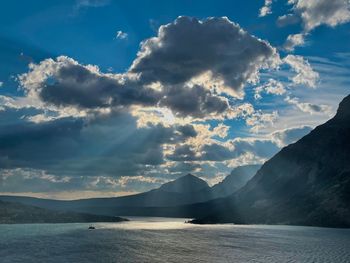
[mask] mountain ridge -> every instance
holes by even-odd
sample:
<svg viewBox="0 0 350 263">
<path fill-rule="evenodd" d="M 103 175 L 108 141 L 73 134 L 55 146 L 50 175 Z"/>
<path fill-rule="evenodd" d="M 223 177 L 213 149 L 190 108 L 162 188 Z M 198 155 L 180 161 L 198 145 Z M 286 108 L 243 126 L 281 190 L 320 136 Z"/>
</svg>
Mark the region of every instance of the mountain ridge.
<svg viewBox="0 0 350 263">
<path fill-rule="evenodd" d="M 172 216 L 181 216 L 181 214 L 174 213 L 170 210 L 175 207 L 189 205 L 195 203 L 208 201 L 221 196 L 230 194 L 237 190 L 237 186 L 233 187 L 231 191 L 218 193 L 209 186 L 206 181 L 191 174 L 187 174 L 165 184 L 156 189 L 134 195 L 118 197 L 104 198 L 96 198 L 72 200 L 56 200 L 31 197 L 13 196 L 0 196 L 0 200 L 14 202 L 22 203 L 26 205 L 32 205 L 48 209 L 53 209 L 61 211 L 71 211 L 113 216 L 122 215 L 137 216 L 151 215 L 158 216 L 165 216 L 169 214 Z M 225 184 L 225 180 L 218 185 Z M 239 170 L 244 171 L 245 167 Z"/>
<path fill-rule="evenodd" d="M 243 223 L 283 224 L 312 225 L 334 227 L 350 227 L 350 113 L 350 96 L 346 96 L 339 105 L 336 115 L 324 124 L 318 126 L 308 134 L 295 143 L 288 145 L 264 164 L 254 177 L 243 187 L 233 195 L 216 204 L 217 208 L 212 208 L 209 201 L 207 207 L 210 212 L 192 222 L 197 223 L 238 222 Z M 222 210 L 223 202 L 230 208 L 229 212 Z"/>
</svg>

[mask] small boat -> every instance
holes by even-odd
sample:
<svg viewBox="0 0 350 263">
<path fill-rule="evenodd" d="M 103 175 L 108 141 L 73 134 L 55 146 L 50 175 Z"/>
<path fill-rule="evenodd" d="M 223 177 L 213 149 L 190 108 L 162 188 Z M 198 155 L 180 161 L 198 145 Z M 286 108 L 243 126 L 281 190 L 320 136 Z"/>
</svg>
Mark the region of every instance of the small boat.
<svg viewBox="0 0 350 263">
<path fill-rule="evenodd" d="M 93 226 L 89 226 L 88 230 L 89 229 L 90 230 L 94 230 L 96 228 Z"/>
</svg>

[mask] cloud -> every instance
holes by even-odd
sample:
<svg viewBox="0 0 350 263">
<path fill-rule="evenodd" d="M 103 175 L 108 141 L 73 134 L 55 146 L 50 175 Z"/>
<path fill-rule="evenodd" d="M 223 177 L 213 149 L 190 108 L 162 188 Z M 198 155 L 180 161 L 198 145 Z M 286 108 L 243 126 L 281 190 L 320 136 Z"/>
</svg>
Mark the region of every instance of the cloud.
<svg viewBox="0 0 350 263">
<path fill-rule="evenodd" d="M 350 2 L 347 0 L 331 0 L 333 1 L 325 0 L 289 0 L 288 3 L 293 5 L 294 15 L 299 17 L 302 21 L 303 27 L 303 31 L 299 34 L 289 36 L 285 45 L 287 50 L 292 51 L 294 47 L 299 46 L 304 44 L 304 38 L 314 29 L 319 26 L 324 25 L 332 27 L 349 22 L 350 20 Z M 289 18 L 284 16 L 279 19 L 281 24 L 288 22 L 294 21 L 291 15 Z"/>
<path fill-rule="evenodd" d="M 276 111 L 274 111 L 270 113 L 264 113 L 264 112 L 260 110 L 255 110 L 254 113 L 249 116 L 246 117 L 246 124 L 251 127 L 250 131 L 254 133 L 258 133 L 260 129 L 264 128 L 267 125 L 272 125 L 277 118 L 278 116 L 278 112 Z"/>
<path fill-rule="evenodd" d="M 169 180 L 166 178 L 146 177 L 141 175 L 135 176 L 122 176 L 118 178 L 110 176 L 78 176 L 74 177 L 66 176 L 59 176 L 50 174 L 43 170 L 33 169 L 27 169 L 17 168 L 15 169 L 8 169 L 2 170 L 2 175 L 0 178 L 0 192 L 21 194 L 19 193 L 29 193 L 29 195 L 40 196 L 43 192 L 48 197 L 58 197 L 66 199 L 73 198 L 82 198 L 82 194 L 87 196 L 85 197 L 106 196 L 113 196 L 120 195 L 120 193 L 132 193 L 136 187 L 139 191 L 143 191 L 158 187 Z"/>
<path fill-rule="evenodd" d="M 164 145 L 173 145 L 184 142 L 189 138 L 196 136 L 196 132 L 191 125 L 174 125 L 170 127 L 165 127 L 160 124 L 148 127 L 138 128 L 135 119 L 127 113 L 118 113 L 93 119 L 65 118 L 38 123 L 34 123 L 22 118 L 24 112 L 19 112 L 17 122 L 12 122 L 4 120 L 0 123 L 0 169 L 27 168 L 45 170 L 52 175 L 83 176 L 102 175 L 120 177 L 120 176 L 137 175 L 141 172 L 146 173 L 149 168 L 164 163 Z M 12 114 L 12 118 L 16 115 Z"/>
<path fill-rule="evenodd" d="M 268 43 L 248 34 L 236 24 L 225 18 L 210 18 L 203 20 L 187 17 L 179 17 L 172 23 L 159 27 L 158 36 L 148 39 L 142 43 L 141 49 L 131 67 L 129 72 L 139 74 L 140 80 L 144 83 L 160 82 L 164 85 L 174 85 L 188 82 L 197 77 L 209 72 L 210 77 L 214 83 L 218 83 L 223 82 L 221 86 L 216 88 L 233 96 L 240 96 L 243 88 L 247 82 L 255 83 L 258 79 L 260 69 L 275 67 L 280 61 L 275 49 Z"/>
<path fill-rule="evenodd" d="M 110 4 L 111 1 L 109 0 L 76 0 L 76 7 L 77 9 L 89 7 L 102 7 Z"/>
<path fill-rule="evenodd" d="M 272 5 L 272 0 L 265 0 L 264 6 L 259 10 L 260 14 L 259 12 L 259 17 L 263 17 L 268 15 L 272 13 L 271 7 Z"/>
<path fill-rule="evenodd" d="M 72 12 L 70 15 L 74 17 L 78 15 L 82 12 L 90 8 L 100 8 L 109 5 L 111 2 L 111 0 L 76 0 L 75 2 L 75 6 L 74 4 Z"/>
<path fill-rule="evenodd" d="M 288 36 L 286 41 L 284 45 L 285 50 L 289 51 L 293 51 L 296 46 L 303 46 L 305 43 L 305 34 L 301 34 L 301 33 L 299 34 L 293 34 Z"/>
<path fill-rule="evenodd" d="M 288 55 L 282 60 L 286 63 L 297 73 L 292 79 L 293 83 L 297 85 L 304 85 L 311 88 L 316 88 L 316 85 L 319 78 L 319 74 L 313 70 L 311 66 L 308 61 L 303 58 L 302 56 L 292 55 Z"/>
<path fill-rule="evenodd" d="M 116 35 L 116 39 L 122 39 L 122 40 L 127 38 L 128 36 L 128 34 L 120 30 L 118 31 L 117 31 Z"/>
<path fill-rule="evenodd" d="M 295 127 L 276 131 L 271 134 L 271 139 L 275 141 L 276 141 L 277 145 L 281 147 L 283 147 L 290 144 L 295 142 L 310 132 L 313 128 L 309 126 L 302 126 L 300 127 Z"/>
<path fill-rule="evenodd" d="M 193 125 L 192 125 L 186 124 L 188 125 L 180 126 L 178 129 L 179 132 L 185 137 L 196 137 L 197 135 L 197 134 L 196 130 L 195 130 Z"/>
<path fill-rule="evenodd" d="M 308 62 L 296 56 L 287 57 L 283 62 L 277 52 L 270 44 L 249 34 L 238 25 L 225 18 L 211 18 L 200 20 L 188 17 L 179 17 L 174 22 L 160 27 L 157 35 L 142 42 L 136 58 L 128 70 L 120 73 L 104 73 L 97 66 L 82 64 L 71 58 L 63 56 L 30 64 L 28 72 L 18 76 L 24 94 L 23 98 L 0 96 L 1 106 L 0 111 L 0 171 L 18 171 L 24 174 L 27 169 L 38 172 L 40 179 L 29 175 L 34 184 L 42 185 L 41 191 L 50 191 L 44 188 L 45 182 L 62 190 L 64 184 L 70 184 L 67 189 L 81 189 L 85 191 L 129 191 L 129 187 L 150 187 L 159 183 L 159 178 L 172 178 L 184 172 L 194 172 L 201 175 L 218 170 L 227 172 L 230 166 L 240 163 L 255 163 L 264 161 L 278 150 L 277 142 L 267 138 L 232 139 L 233 134 L 239 133 L 248 126 L 249 131 L 257 134 L 262 128 L 273 125 L 278 116 L 278 111 L 266 111 L 264 107 L 257 109 L 250 103 L 242 101 L 245 87 L 254 88 L 259 82 L 260 70 L 269 71 L 284 63 L 288 63 L 297 74 L 293 80 L 297 84 L 313 85 L 316 77 Z M 281 95 L 287 93 L 284 84 L 271 78 L 255 89 L 256 95 L 268 94 Z M 230 127 L 233 119 L 239 122 L 237 131 Z"/>
<path fill-rule="evenodd" d="M 212 143 L 203 145 L 199 150 L 196 150 L 188 144 L 179 145 L 172 154 L 171 154 L 166 157 L 170 160 L 179 162 L 186 161 L 199 161 L 203 162 L 208 161 L 214 162 L 233 161 L 236 159 L 241 159 L 248 154 L 252 155 L 259 159 L 265 159 L 270 157 L 277 152 L 279 148 L 274 141 L 267 139 L 241 138 L 235 138 L 237 139 L 230 140 L 224 143 L 216 142 L 218 141 Z"/>
<path fill-rule="evenodd" d="M 103 108 L 108 109 L 116 108 L 123 109 L 138 105 L 151 107 L 160 105 L 171 109 L 176 116 L 208 117 L 222 114 L 229 109 L 228 100 L 224 97 L 214 94 L 210 90 L 198 85 L 180 85 L 167 86 L 158 90 L 149 85 L 142 85 L 137 78 L 126 74 L 109 74 L 101 73 L 99 69 L 95 66 L 89 65 L 83 65 L 72 59 L 64 56 L 59 56 L 56 60 L 50 59 L 43 60 L 38 64 L 30 64 L 30 71 L 19 76 L 20 83 L 26 92 L 28 97 L 58 107 L 64 107 L 77 108 L 80 110 L 94 110 Z"/>
<path fill-rule="evenodd" d="M 159 94 L 155 91 L 149 88 L 139 87 L 136 82 L 123 75 L 102 74 L 96 66 L 88 65 L 82 65 L 70 58 L 63 56 L 59 56 L 56 60 L 48 59 L 42 61 L 38 64 L 30 64 L 30 71 L 19 76 L 20 83 L 27 92 L 30 97 L 38 97 L 43 101 L 58 106 L 74 106 L 82 108 L 105 108 L 113 106 L 128 106 L 136 104 L 145 105 L 154 105 L 159 99 Z"/>
<path fill-rule="evenodd" d="M 278 18 L 276 23 L 278 27 L 284 27 L 284 26 L 296 24 L 300 22 L 300 17 L 294 14 L 287 14 L 279 17 Z"/>
<path fill-rule="evenodd" d="M 187 85 L 175 85 L 168 88 L 165 97 L 160 100 L 160 106 L 166 106 L 172 109 L 174 114 L 180 116 L 186 116 L 191 115 L 195 117 L 208 117 L 211 115 L 217 115 L 226 111 L 229 107 L 228 100 L 225 98 L 220 96 L 214 95 L 208 90 L 201 86 L 197 85 L 190 87 Z"/>
<path fill-rule="evenodd" d="M 304 31 L 308 32 L 319 26 L 324 24 L 329 26 L 334 27 L 340 24 L 346 23 L 350 21 L 350 4 L 348 0 L 331 0 L 333 1 L 325 0 L 289 0 L 289 3 L 293 4 L 294 9 L 301 17 L 303 21 Z"/>
<path fill-rule="evenodd" d="M 286 93 L 286 90 L 284 86 L 281 82 L 278 81 L 273 79 L 269 79 L 268 82 L 261 86 L 256 87 L 254 90 L 255 91 L 254 98 L 256 99 L 260 99 L 262 98 L 261 93 L 265 92 L 267 94 L 282 95 Z"/>
<path fill-rule="evenodd" d="M 306 103 L 300 102 L 298 98 L 290 98 L 288 95 L 284 100 L 290 104 L 294 105 L 300 110 L 307 113 L 312 114 L 319 114 L 330 115 L 332 111 L 332 107 L 331 107 L 328 105 L 322 104 L 318 104 Z"/>
<path fill-rule="evenodd" d="M 49 106 L 54 106 L 60 111 L 65 108 L 88 112 L 106 110 L 124 109 L 137 106 L 154 107 L 162 106 L 171 110 L 174 116 L 182 118 L 186 117 L 214 119 L 229 115 L 233 116 L 231 107 L 228 100 L 221 93 L 239 97 L 243 95 L 243 87 L 249 83 L 256 83 L 259 79 L 259 73 L 261 69 L 273 68 L 281 63 L 279 56 L 271 45 L 249 34 L 226 18 L 210 18 L 203 20 L 187 17 L 179 17 L 172 23 L 160 27 L 158 36 L 145 40 L 142 44 L 137 56 L 128 72 L 118 74 L 102 73 L 96 65 L 83 65 L 71 58 L 65 56 L 61 56 L 54 59 L 46 59 L 37 64 L 31 63 L 28 72 L 19 76 L 20 83 L 26 92 L 28 97 L 44 103 Z"/>
</svg>

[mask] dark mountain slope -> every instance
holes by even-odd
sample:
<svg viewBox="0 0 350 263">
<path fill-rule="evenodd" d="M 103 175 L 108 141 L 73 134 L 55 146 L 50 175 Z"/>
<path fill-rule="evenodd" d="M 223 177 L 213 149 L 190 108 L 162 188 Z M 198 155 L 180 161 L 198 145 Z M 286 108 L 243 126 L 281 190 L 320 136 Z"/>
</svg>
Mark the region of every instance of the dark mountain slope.
<svg viewBox="0 0 350 263">
<path fill-rule="evenodd" d="M 257 172 L 261 166 L 262 165 L 247 165 L 245 166 L 241 166 L 234 168 L 230 174 L 221 182 L 213 186 L 211 190 L 212 190 L 213 197 L 217 198 L 221 197 L 225 197 L 232 194 L 244 186 Z"/>
<path fill-rule="evenodd" d="M 286 147 L 263 165 L 256 175 L 240 190 L 236 194 L 217 202 L 216 207 L 208 208 L 212 205 L 209 201 L 207 208 L 211 213 L 194 222 L 234 222 L 280 224 L 293 224 L 338 227 L 350 227 L 350 95 L 341 102 L 336 116 L 324 124 L 317 127 L 311 132 L 297 142 Z"/>
</svg>

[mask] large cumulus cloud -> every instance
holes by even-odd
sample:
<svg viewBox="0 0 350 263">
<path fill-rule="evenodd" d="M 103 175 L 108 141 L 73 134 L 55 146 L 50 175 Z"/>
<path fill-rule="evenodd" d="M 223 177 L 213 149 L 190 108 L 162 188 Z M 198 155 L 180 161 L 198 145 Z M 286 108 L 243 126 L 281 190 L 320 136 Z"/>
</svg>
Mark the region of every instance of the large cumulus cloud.
<svg viewBox="0 0 350 263">
<path fill-rule="evenodd" d="M 268 42 L 258 39 L 242 29 L 239 25 L 232 22 L 227 18 L 210 18 L 202 20 L 189 17 L 179 17 L 175 21 L 160 28 L 157 36 L 147 39 L 143 42 L 136 58 L 128 71 L 118 74 L 102 73 L 97 66 L 81 64 L 70 57 L 61 56 L 55 59 L 46 59 L 37 64 L 30 64 L 30 71 L 19 76 L 20 83 L 30 98 L 36 98 L 44 103 L 58 107 L 73 107 L 81 109 L 121 108 L 125 109 L 136 105 L 150 107 L 162 106 L 171 109 L 177 116 L 205 117 L 223 115 L 230 107 L 227 99 L 219 93 L 224 93 L 234 96 L 242 96 L 244 87 L 248 82 L 255 83 L 259 80 L 259 70 L 275 67 L 281 63 L 278 53 Z"/>
<path fill-rule="evenodd" d="M 263 68 L 267 68 L 278 64 L 278 56 L 275 49 L 266 42 L 259 39 L 251 35 L 225 17 L 221 18 L 210 18 L 203 20 L 187 17 L 180 17 L 172 23 L 160 27 L 158 36 L 144 41 L 136 59 L 130 68 L 130 72 L 139 74 L 142 82 L 147 83 L 160 82 L 166 85 L 172 85 L 187 82 L 193 78 L 210 71 L 213 80 L 218 79 L 223 81 L 225 86 L 227 86 L 233 91 L 239 92 L 249 80 L 253 82 L 257 80 L 259 70 Z"/>
<path fill-rule="evenodd" d="M 135 80 L 131 80 L 125 75 L 119 75 L 105 74 L 101 73 L 97 67 L 89 65 L 82 65 L 69 57 L 61 56 L 55 60 L 51 59 L 42 60 L 39 64 L 30 64 L 30 72 L 23 74 L 19 77 L 21 84 L 29 94 L 31 96 L 37 96 L 46 103 L 50 103 L 59 106 L 74 106 L 82 108 L 103 108 L 115 106 L 128 106 L 137 104 L 142 105 L 152 105 L 156 104 L 160 97 L 159 93 L 152 89 L 139 86 Z"/>
<path fill-rule="evenodd" d="M 164 106 L 168 107 L 172 109 L 175 115 L 180 116 L 187 116 L 191 115 L 195 117 L 210 117 L 210 115 L 217 115 L 223 113 L 229 109 L 229 105 L 227 99 L 221 96 L 214 95 L 208 90 L 199 85 L 195 85 L 191 87 L 180 85 L 176 85 L 169 88 L 166 96 L 160 100 L 160 106 Z"/>
</svg>

